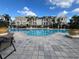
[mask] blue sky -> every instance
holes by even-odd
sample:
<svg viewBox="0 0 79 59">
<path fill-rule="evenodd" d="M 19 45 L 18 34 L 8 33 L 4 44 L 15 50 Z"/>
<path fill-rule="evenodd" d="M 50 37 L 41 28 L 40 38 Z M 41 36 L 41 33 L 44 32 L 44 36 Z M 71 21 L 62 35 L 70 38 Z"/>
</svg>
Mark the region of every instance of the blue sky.
<svg viewBox="0 0 79 59">
<path fill-rule="evenodd" d="M 77 14 L 78 16 L 79 14 L 79 0 L 0 0 L 0 14 L 5 14 L 6 13 L 10 15 L 10 16 L 14 18 L 16 16 L 30 16 L 28 15 L 33 16 L 63 16 L 67 15 L 65 16 L 70 17 Z"/>
</svg>

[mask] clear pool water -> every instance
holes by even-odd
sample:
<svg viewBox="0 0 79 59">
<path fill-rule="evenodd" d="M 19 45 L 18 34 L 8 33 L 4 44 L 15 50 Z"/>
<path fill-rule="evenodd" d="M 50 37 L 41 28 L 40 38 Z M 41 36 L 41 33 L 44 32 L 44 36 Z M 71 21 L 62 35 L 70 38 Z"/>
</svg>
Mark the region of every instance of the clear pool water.
<svg viewBox="0 0 79 59">
<path fill-rule="evenodd" d="M 30 36 L 46 36 L 59 32 L 66 33 L 67 31 L 68 30 L 62 29 L 63 30 L 55 29 L 50 30 L 52 29 L 10 29 L 10 31 L 15 32 L 22 32 Z"/>
</svg>

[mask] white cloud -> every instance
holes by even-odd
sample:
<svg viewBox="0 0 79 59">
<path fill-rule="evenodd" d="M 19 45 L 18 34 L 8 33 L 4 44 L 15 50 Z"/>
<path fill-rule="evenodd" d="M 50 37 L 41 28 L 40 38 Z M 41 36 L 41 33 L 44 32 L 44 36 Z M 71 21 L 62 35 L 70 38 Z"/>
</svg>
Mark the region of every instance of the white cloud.
<svg viewBox="0 0 79 59">
<path fill-rule="evenodd" d="M 49 0 L 51 4 L 52 3 L 54 5 L 58 6 L 62 8 L 69 8 L 71 5 L 72 7 L 72 5 L 75 0 Z"/>
<path fill-rule="evenodd" d="M 69 17 L 70 20 L 72 17 Z"/>
<path fill-rule="evenodd" d="M 51 10 L 55 9 L 55 7 L 49 7 L 50 11 Z"/>
<path fill-rule="evenodd" d="M 24 7 L 23 10 L 18 10 L 17 12 L 23 15 L 30 16 L 37 16 L 36 13 L 35 13 L 28 8 L 29 7 Z"/>
<path fill-rule="evenodd" d="M 68 11 L 67 11 L 63 10 L 65 11 L 59 13 L 57 17 L 63 17 L 67 15 L 68 13 Z"/>
<path fill-rule="evenodd" d="M 77 8 L 72 11 L 72 12 L 79 13 L 79 8 Z"/>
<path fill-rule="evenodd" d="M 15 17 L 11 17 L 12 22 L 14 19 L 15 21 Z"/>
<path fill-rule="evenodd" d="M 79 4 L 79 0 L 77 0 L 76 3 Z"/>
<path fill-rule="evenodd" d="M 24 7 L 24 11 L 25 10 L 29 11 L 29 8 L 28 7 Z"/>
</svg>

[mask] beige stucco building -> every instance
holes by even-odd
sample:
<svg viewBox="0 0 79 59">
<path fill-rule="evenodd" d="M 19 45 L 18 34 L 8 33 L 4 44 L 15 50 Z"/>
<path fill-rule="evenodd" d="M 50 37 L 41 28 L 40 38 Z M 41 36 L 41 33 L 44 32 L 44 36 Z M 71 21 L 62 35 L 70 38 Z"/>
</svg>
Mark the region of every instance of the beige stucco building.
<svg viewBox="0 0 79 59">
<path fill-rule="evenodd" d="M 60 24 L 64 25 L 62 24 L 67 24 L 67 17 L 61 17 L 57 18 L 56 16 L 50 16 L 38 17 L 28 17 L 22 16 L 24 17 L 16 17 L 14 21 L 14 24 L 17 26 L 21 26 L 19 25 L 24 26 L 28 26 L 26 25 L 33 26 L 43 26 L 41 27 L 45 26 L 49 26 L 52 25 L 56 23 L 59 23 L 60 21 Z"/>
</svg>

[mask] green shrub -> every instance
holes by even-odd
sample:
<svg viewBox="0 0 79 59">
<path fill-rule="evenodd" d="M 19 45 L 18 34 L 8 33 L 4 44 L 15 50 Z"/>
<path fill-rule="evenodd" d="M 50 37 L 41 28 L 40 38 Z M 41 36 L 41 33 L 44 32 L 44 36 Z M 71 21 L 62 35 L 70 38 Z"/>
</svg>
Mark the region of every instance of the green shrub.
<svg viewBox="0 0 79 59">
<path fill-rule="evenodd" d="M 74 24 L 74 23 L 70 25 L 70 29 L 79 29 L 79 24 Z"/>
<path fill-rule="evenodd" d="M 76 16 L 73 16 L 70 22 L 70 29 L 79 29 L 79 16 L 75 15 Z"/>
<path fill-rule="evenodd" d="M 1 21 L 0 22 L 0 27 L 8 27 L 9 24 L 7 23 L 9 22 Z"/>
</svg>

